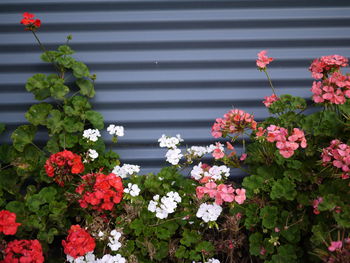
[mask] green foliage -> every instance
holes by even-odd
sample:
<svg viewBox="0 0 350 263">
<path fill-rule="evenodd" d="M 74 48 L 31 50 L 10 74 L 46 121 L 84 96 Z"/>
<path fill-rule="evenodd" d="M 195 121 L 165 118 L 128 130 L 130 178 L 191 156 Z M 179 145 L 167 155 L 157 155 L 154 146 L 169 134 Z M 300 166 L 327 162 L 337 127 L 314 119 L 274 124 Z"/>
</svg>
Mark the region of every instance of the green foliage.
<svg viewBox="0 0 350 263">
<path fill-rule="evenodd" d="M 23 125 L 19 127 L 12 133 L 11 138 L 13 142 L 13 145 L 15 149 L 21 152 L 23 152 L 25 146 L 29 144 L 34 140 L 35 134 L 37 130 L 35 126 L 29 125 Z"/>
</svg>

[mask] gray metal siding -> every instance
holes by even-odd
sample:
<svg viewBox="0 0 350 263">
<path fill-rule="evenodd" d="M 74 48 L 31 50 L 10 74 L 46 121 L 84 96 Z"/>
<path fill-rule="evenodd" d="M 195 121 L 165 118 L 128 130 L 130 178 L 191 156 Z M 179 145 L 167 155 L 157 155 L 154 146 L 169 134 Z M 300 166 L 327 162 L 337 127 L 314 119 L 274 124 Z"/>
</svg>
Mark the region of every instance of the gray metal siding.
<svg viewBox="0 0 350 263">
<path fill-rule="evenodd" d="M 116 123 L 126 126 L 126 134 L 114 148 L 121 156 L 123 162 L 142 165 L 143 172 L 156 171 L 164 163 L 165 150 L 158 147 L 157 140 L 163 133 L 170 135 L 181 134 L 188 145 L 199 144 L 204 145 L 214 141 L 210 134 L 210 128 L 215 119 L 234 106 L 255 114 L 258 121 L 269 115 L 261 102 L 263 97 L 271 94 L 265 75 L 256 70 L 255 64 L 256 54 L 266 48 L 271 56 L 276 58 L 269 70 L 279 94 L 288 93 L 308 98 L 310 94 L 311 77 L 307 69 L 313 58 L 334 53 L 350 57 L 350 1 L 340 0 L 336 1 L 318 0 L 299 1 L 261 0 L 228 1 L 223 0 L 207 1 L 165 0 L 117 0 L 113 1 L 83 0 L 0 0 L 0 122 L 6 123 L 10 130 L 25 122 L 24 113 L 33 101 L 32 95 L 25 92 L 24 85 L 28 77 L 39 72 L 50 72 L 50 68 L 39 60 L 40 52 L 31 34 L 24 31 L 19 22 L 24 11 L 33 12 L 42 20 L 43 24 L 38 33 L 42 41 L 51 49 L 64 42 L 68 33 L 73 35 L 72 46 L 77 52 L 76 57 L 88 64 L 92 72 L 97 74 L 96 88 L 97 94 L 93 101 L 94 107 L 104 115 L 107 124 Z"/>
</svg>

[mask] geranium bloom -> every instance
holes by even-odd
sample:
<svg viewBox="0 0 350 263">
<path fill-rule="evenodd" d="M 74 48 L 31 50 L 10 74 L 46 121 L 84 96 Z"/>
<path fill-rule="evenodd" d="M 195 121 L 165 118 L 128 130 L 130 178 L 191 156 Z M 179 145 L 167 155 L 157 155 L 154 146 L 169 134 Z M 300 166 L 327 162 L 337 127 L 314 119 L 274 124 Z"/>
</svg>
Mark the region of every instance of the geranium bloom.
<svg viewBox="0 0 350 263">
<path fill-rule="evenodd" d="M 73 178 L 73 174 L 78 174 L 84 172 L 84 166 L 80 156 L 71 152 L 72 151 L 65 150 L 52 155 L 46 162 L 44 167 L 45 167 L 46 172 L 49 177 L 54 177 L 55 182 L 62 186 L 64 186 L 65 181 L 69 181 Z"/>
<path fill-rule="evenodd" d="M 97 211 L 106 210 L 112 210 L 115 204 L 120 203 L 124 191 L 121 178 L 112 173 L 108 175 L 100 173 L 93 174 L 89 174 L 82 176 L 83 182 L 77 187 L 75 191 L 82 196 L 80 200 L 77 200 L 82 208 L 87 208 L 89 204 L 92 209 L 99 210 Z"/>
<path fill-rule="evenodd" d="M 271 96 L 266 96 L 264 97 L 265 101 L 264 99 L 263 103 L 268 109 L 275 101 L 279 100 L 279 99 L 276 94 L 272 94 Z"/>
<path fill-rule="evenodd" d="M 68 232 L 69 233 L 66 239 L 62 241 L 62 245 L 64 248 L 64 253 L 74 258 L 76 258 L 80 256 L 83 256 L 89 252 L 92 252 L 95 248 L 96 245 L 94 240 L 87 231 L 81 228 L 80 225 L 72 225 Z"/>
<path fill-rule="evenodd" d="M 22 24 L 26 26 L 26 30 L 31 30 L 31 31 L 35 30 L 41 26 L 41 20 L 39 19 L 35 19 L 35 15 L 27 12 L 23 13 L 23 19 L 19 22 Z"/>
<path fill-rule="evenodd" d="M 43 252 L 42 251 L 42 247 L 39 241 L 37 240 L 14 240 L 10 242 L 9 242 L 6 247 L 4 251 L 5 253 L 4 260 L 1 262 L 8 263 L 40 263 L 44 262 Z"/>
<path fill-rule="evenodd" d="M 332 252 L 336 250 L 340 250 L 341 249 L 343 244 L 342 245 L 342 241 L 332 241 L 330 247 L 329 245 L 328 250 Z"/>
<path fill-rule="evenodd" d="M 246 199 L 246 194 L 245 196 L 246 190 L 242 188 L 243 189 L 236 189 L 235 192 L 236 192 L 235 201 L 239 204 L 243 204 Z"/>
<path fill-rule="evenodd" d="M 254 116 L 250 114 L 243 111 L 243 110 L 234 109 L 226 113 L 223 118 L 217 118 L 215 123 L 213 124 L 212 129 L 212 136 L 216 138 L 218 138 L 222 136 L 224 137 L 228 134 L 243 133 L 245 129 L 251 129 L 255 130 L 257 124 L 255 120 L 254 122 Z"/>
<path fill-rule="evenodd" d="M 2 232 L 6 235 L 12 235 L 16 234 L 18 226 L 22 224 L 18 223 L 16 223 L 16 214 L 6 210 L 2 210 L 1 212 L 0 210 L 0 233 Z"/>
<path fill-rule="evenodd" d="M 333 72 L 341 67 L 345 67 L 348 66 L 348 59 L 345 57 L 338 55 L 331 55 L 327 56 L 323 56 L 314 60 L 309 68 L 310 72 L 311 70 L 312 76 L 316 79 L 320 79 L 324 77 L 329 72 Z"/>
<path fill-rule="evenodd" d="M 267 52 L 266 50 L 262 50 L 262 51 L 258 53 L 258 59 L 256 60 L 256 64 L 258 68 L 262 69 L 266 68 L 266 64 L 267 65 L 275 59 L 266 56 Z"/>
<path fill-rule="evenodd" d="M 216 194 L 215 199 L 215 203 L 219 205 L 222 205 L 223 201 L 231 203 L 235 198 L 234 191 L 235 191 L 231 186 L 223 184 L 219 184 L 221 185 L 218 185 Z"/>
</svg>

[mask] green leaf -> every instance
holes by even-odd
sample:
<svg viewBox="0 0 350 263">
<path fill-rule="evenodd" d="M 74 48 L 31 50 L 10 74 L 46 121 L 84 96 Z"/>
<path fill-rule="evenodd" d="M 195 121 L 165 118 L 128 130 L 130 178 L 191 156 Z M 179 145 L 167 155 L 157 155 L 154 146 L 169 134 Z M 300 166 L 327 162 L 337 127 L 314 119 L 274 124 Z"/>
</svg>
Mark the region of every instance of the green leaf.
<svg viewBox="0 0 350 263">
<path fill-rule="evenodd" d="M 63 122 L 62 120 L 61 122 L 61 112 L 58 110 L 55 109 L 50 111 L 50 116 L 47 121 L 47 125 L 48 129 L 50 129 L 52 134 L 58 133 L 62 130 Z"/>
<path fill-rule="evenodd" d="M 37 130 L 35 126 L 31 125 L 24 125 L 20 126 L 12 133 L 11 138 L 13 142 L 13 147 L 14 145 L 15 149 L 21 152 L 23 151 L 25 146 L 28 144 L 32 143 L 33 140 L 36 132 Z"/>
<path fill-rule="evenodd" d="M 50 92 L 52 97 L 56 99 L 62 100 L 64 99 L 66 94 L 69 92 L 69 88 L 63 84 L 58 82 L 54 84 L 54 85 L 50 87 Z"/>
<path fill-rule="evenodd" d="M 88 68 L 84 63 L 80 62 L 77 62 L 72 66 L 73 74 L 76 78 L 80 78 L 87 77 L 90 75 Z"/>
<path fill-rule="evenodd" d="M 51 153 L 56 153 L 60 151 L 59 145 L 58 142 L 57 136 L 52 136 L 47 142 L 46 146 L 46 150 L 50 152 Z"/>
<path fill-rule="evenodd" d="M 272 258 L 272 263 L 294 263 L 298 262 L 298 257 L 296 253 L 295 247 L 291 245 L 287 244 L 288 245 L 285 245 L 278 247 L 277 251 L 278 251 L 277 255 L 273 255 Z"/>
<path fill-rule="evenodd" d="M 78 79 L 76 82 L 77 86 L 80 88 L 80 92 L 81 94 L 91 98 L 94 97 L 95 93 L 94 87 L 92 82 L 86 79 Z"/>
<path fill-rule="evenodd" d="M 11 169 L 12 170 L 1 170 L 0 173 L 0 190 L 1 188 L 8 192 L 13 193 L 13 189 L 14 191 L 16 189 L 16 185 L 18 180 L 18 176 L 16 172 L 15 171 Z"/>
<path fill-rule="evenodd" d="M 57 58 L 56 61 L 59 65 L 67 69 L 71 68 L 76 62 L 77 61 L 73 58 L 69 56 L 64 56 Z"/>
<path fill-rule="evenodd" d="M 67 45 L 62 45 L 58 47 L 58 51 L 62 52 L 64 55 L 70 55 L 76 53 Z"/>
<path fill-rule="evenodd" d="M 102 114 L 99 114 L 101 113 L 94 111 L 90 110 L 86 112 L 86 117 L 90 122 L 96 129 L 103 129 L 104 127 L 104 120 Z"/>
<path fill-rule="evenodd" d="M 31 92 L 35 95 L 35 99 L 39 100 L 43 100 L 49 97 L 50 96 L 50 92 L 49 88 L 50 86 L 48 80 L 46 79 L 46 75 L 42 74 L 38 73 L 40 74 L 35 74 L 35 75 L 28 79 L 25 87 L 27 91 Z"/>
<path fill-rule="evenodd" d="M 41 104 L 36 104 L 31 106 L 27 112 L 25 114 L 26 119 L 34 125 L 45 125 L 46 123 L 47 116 L 48 116 L 52 108 L 52 105 L 47 103 L 39 103 Z"/>
<path fill-rule="evenodd" d="M 0 134 L 4 132 L 6 126 L 4 125 L 6 124 L 0 123 Z"/>
<path fill-rule="evenodd" d="M 37 194 L 34 195 L 29 197 L 26 203 L 30 211 L 35 212 L 39 211 L 41 205 L 45 203 L 45 199 L 44 201 L 41 196 Z"/>
<path fill-rule="evenodd" d="M 11 151 L 12 147 L 10 145 L 6 144 L 2 144 L 1 146 L 0 144 L 0 162 L 4 164 L 10 163 L 11 161 Z"/>
<path fill-rule="evenodd" d="M 278 214 L 279 212 L 277 207 L 273 206 L 266 206 L 260 210 L 260 216 L 262 219 L 262 223 L 265 228 L 272 229 L 276 226 L 276 223 L 278 218 Z"/>
<path fill-rule="evenodd" d="M 65 133 L 61 133 L 59 136 L 59 141 L 62 148 L 71 148 L 75 146 L 75 145 L 78 141 L 78 136 L 74 134 Z"/>
<path fill-rule="evenodd" d="M 187 229 L 185 229 L 183 233 L 183 236 L 181 240 L 180 239 L 180 243 L 188 247 L 189 247 L 193 244 L 194 244 L 198 243 L 201 239 L 201 236 L 194 230 L 191 231 Z"/>
<path fill-rule="evenodd" d="M 181 259 L 188 258 L 188 255 L 189 253 L 185 247 L 180 245 L 176 251 L 175 254 L 176 257 Z"/>
<path fill-rule="evenodd" d="M 296 185 L 286 177 L 282 179 L 279 179 L 273 184 L 270 195 L 271 199 L 274 200 L 281 198 L 285 198 L 287 200 L 294 200 L 297 194 L 297 192 L 295 189 Z"/>
<path fill-rule="evenodd" d="M 6 210 L 10 210 L 9 211 L 14 213 L 19 217 L 21 217 L 25 216 L 26 211 L 24 203 L 19 201 L 10 201 L 6 206 Z"/>
<path fill-rule="evenodd" d="M 252 234 L 249 237 L 249 246 L 250 246 L 249 250 L 252 255 L 259 256 L 260 254 L 261 249 L 262 245 L 262 241 L 263 237 L 261 233 L 257 232 Z"/>
<path fill-rule="evenodd" d="M 74 117 L 70 117 L 66 116 L 63 121 L 63 125 L 65 130 L 69 133 L 72 133 L 82 131 L 84 130 L 84 123 L 80 121 L 76 118 Z"/>
<path fill-rule="evenodd" d="M 51 187 L 46 187 L 42 188 L 38 195 L 40 198 L 42 200 L 47 203 L 49 203 L 55 199 L 57 192 L 57 191 L 54 187 L 50 186 Z"/>
</svg>

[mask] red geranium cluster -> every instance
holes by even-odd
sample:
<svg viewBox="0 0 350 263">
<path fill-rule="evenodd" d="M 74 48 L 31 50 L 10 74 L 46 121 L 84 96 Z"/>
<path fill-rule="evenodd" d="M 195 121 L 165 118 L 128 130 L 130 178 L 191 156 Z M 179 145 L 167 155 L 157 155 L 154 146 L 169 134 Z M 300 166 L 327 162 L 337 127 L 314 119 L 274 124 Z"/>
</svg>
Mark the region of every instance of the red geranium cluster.
<svg viewBox="0 0 350 263">
<path fill-rule="evenodd" d="M 2 232 L 6 235 L 14 235 L 17 231 L 18 226 L 22 224 L 18 223 L 16 223 L 16 214 L 6 210 L 2 210 L 1 212 L 0 210 L 0 233 Z"/>
<path fill-rule="evenodd" d="M 337 55 L 331 56 L 325 56 L 315 60 L 309 68 L 312 73 L 312 76 L 316 79 L 320 79 L 320 81 L 314 81 L 311 90 L 313 94 L 313 99 L 315 103 L 319 103 L 328 102 L 334 104 L 344 104 L 346 101 L 346 97 L 350 99 L 350 77 L 342 74 L 339 70 L 342 67 L 348 66 L 348 59 L 344 57 Z"/>
<path fill-rule="evenodd" d="M 46 172 L 49 177 L 54 177 L 55 182 L 59 184 L 60 186 L 64 186 L 64 183 L 71 180 L 73 176 L 72 174 L 78 174 L 84 172 L 84 166 L 81 159 L 82 157 L 67 150 L 51 155 L 44 165 Z"/>
<path fill-rule="evenodd" d="M 292 133 L 290 136 L 287 129 L 274 125 L 270 125 L 267 129 L 267 135 L 266 139 L 270 142 L 276 142 L 276 146 L 279 150 L 280 154 L 285 158 L 289 158 L 289 157 L 293 156 L 295 150 L 299 148 L 299 146 L 303 148 L 307 148 L 307 142 L 303 131 L 297 128 L 294 128 Z M 266 131 L 259 127 L 257 134 L 257 137 L 260 137 L 264 135 Z"/>
<path fill-rule="evenodd" d="M 23 13 L 23 19 L 19 22 L 22 24 L 26 26 L 26 30 L 30 30 L 31 31 L 35 30 L 41 26 L 41 20 L 39 19 L 35 19 L 35 15 L 27 12 Z"/>
<path fill-rule="evenodd" d="M 256 60 L 256 64 L 259 69 L 265 69 L 268 64 L 274 60 L 275 59 L 266 56 L 267 52 L 268 51 L 264 50 L 258 53 L 258 59 Z"/>
<path fill-rule="evenodd" d="M 44 262 L 43 252 L 42 251 L 42 247 L 39 241 L 37 240 L 15 240 L 8 243 L 4 251 L 5 253 L 4 259 L 1 263 L 40 263 Z"/>
<path fill-rule="evenodd" d="M 107 175 L 100 173 L 93 174 L 87 174 L 82 177 L 83 181 L 76 189 L 76 192 L 83 196 L 79 201 L 81 207 L 84 208 L 88 207 L 88 205 L 92 205 L 92 209 L 99 210 L 112 210 L 115 204 L 120 203 L 123 195 L 123 188 L 122 179 L 111 172 L 109 175 Z"/>
<path fill-rule="evenodd" d="M 233 109 L 226 113 L 223 118 L 217 118 L 215 123 L 213 124 L 212 129 L 212 136 L 216 138 L 218 138 L 222 136 L 226 136 L 227 134 L 242 133 L 246 129 L 251 129 L 255 130 L 257 124 L 255 120 L 254 122 L 254 116 L 241 110 L 237 109 Z"/>
<path fill-rule="evenodd" d="M 94 238 L 92 238 L 88 232 L 80 227 L 80 225 L 72 225 L 69 231 L 67 232 L 69 233 L 66 239 L 67 240 L 62 240 L 62 245 L 64 248 L 64 253 L 74 258 L 76 258 L 80 256 L 83 256 L 89 252 L 95 251 L 94 250 L 96 245 L 95 242 Z"/>
<path fill-rule="evenodd" d="M 231 185 L 221 184 L 217 185 L 216 183 L 211 181 L 211 182 L 206 183 L 205 186 L 198 186 L 196 189 L 196 194 L 198 198 L 198 199 L 202 199 L 206 193 L 211 198 L 215 198 L 215 203 L 219 205 L 222 205 L 224 201 L 225 202 L 231 203 L 231 202 L 235 201 L 239 204 L 242 204 L 245 200 L 246 198 L 245 193 L 245 189 L 234 189 Z"/>
<path fill-rule="evenodd" d="M 322 150 L 322 154 L 321 154 L 323 165 L 324 166 L 331 164 L 335 167 L 341 169 L 343 173 L 342 174 L 342 178 L 347 180 L 350 176 L 350 146 L 341 142 L 342 141 L 336 140 L 332 140 L 330 146 Z"/>
<path fill-rule="evenodd" d="M 264 99 L 263 103 L 268 109 L 275 101 L 279 100 L 278 96 L 275 94 L 270 95 L 272 96 L 266 96 L 264 97 L 265 101 Z"/>
</svg>

